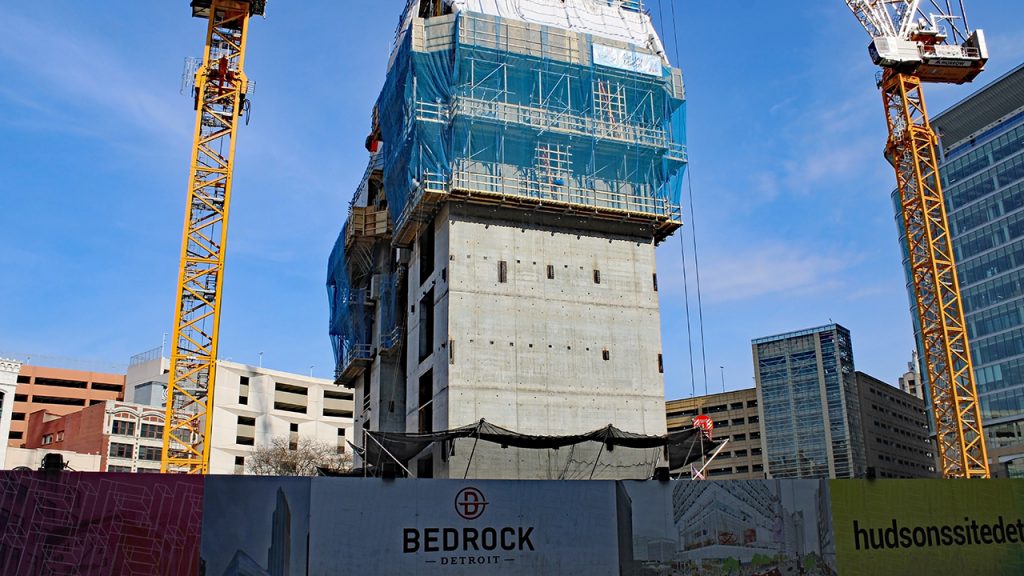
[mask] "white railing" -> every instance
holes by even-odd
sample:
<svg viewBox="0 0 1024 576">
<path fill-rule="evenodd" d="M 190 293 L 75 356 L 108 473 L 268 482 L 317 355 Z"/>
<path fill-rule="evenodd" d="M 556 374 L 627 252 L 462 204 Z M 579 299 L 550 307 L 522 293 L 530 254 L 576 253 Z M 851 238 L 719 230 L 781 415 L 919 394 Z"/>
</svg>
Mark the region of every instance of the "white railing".
<svg viewBox="0 0 1024 576">
<path fill-rule="evenodd" d="M 543 131 L 591 137 L 666 150 L 666 154 L 670 159 L 686 161 L 686 146 L 670 139 L 666 131 L 659 127 L 642 125 L 628 122 L 613 122 L 551 109 L 463 97 L 456 97 L 451 105 L 441 103 L 416 101 L 416 120 L 445 124 L 458 115 L 478 119 L 489 119 L 497 122 L 521 124 Z"/>
<path fill-rule="evenodd" d="M 576 185 L 567 180 L 539 177 L 531 171 L 508 165 L 492 163 L 456 161 L 449 179 L 439 174 L 426 174 L 411 195 L 396 225 L 396 230 L 403 229 L 414 212 L 422 207 L 425 193 L 435 197 L 440 194 L 448 195 L 453 191 L 508 200 L 529 199 L 539 204 L 561 205 L 567 208 L 578 207 L 642 218 L 664 218 L 678 223 L 681 219 L 680 207 L 667 199 L 651 195 L 649 187 L 636 185 L 629 182 L 601 180 L 597 181 L 609 189 L 587 188 Z M 511 177 L 501 173 L 512 173 Z"/>
<path fill-rule="evenodd" d="M 454 164 L 449 189 L 505 197 L 531 198 L 541 203 L 547 202 L 608 210 L 636 216 L 678 218 L 680 208 L 666 199 L 652 195 L 648 187 L 620 181 L 600 181 L 608 190 L 578 186 L 569 180 L 539 178 L 528 171 L 518 170 L 511 166 L 491 163 L 473 162 L 472 168 L 464 160 Z M 503 172 L 512 172 L 514 175 L 504 175 Z"/>
</svg>

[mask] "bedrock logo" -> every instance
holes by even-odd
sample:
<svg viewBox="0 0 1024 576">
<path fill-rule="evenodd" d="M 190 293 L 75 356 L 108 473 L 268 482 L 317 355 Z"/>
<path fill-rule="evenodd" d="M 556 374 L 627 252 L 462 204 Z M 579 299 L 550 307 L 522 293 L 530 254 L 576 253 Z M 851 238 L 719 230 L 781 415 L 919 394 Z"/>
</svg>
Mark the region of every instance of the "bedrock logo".
<svg viewBox="0 0 1024 576">
<path fill-rule="evenodd" d="M 531 552 L 536 550 L 532 541 L 533 526 L 503 526 L 453 527 L 437 526 L 439 527 L 403 528 L 403 554 L 440 554 L 440 557 L 429 557 L 425 562 L 447 566 L 489 564 L 515 561 L 514 557 L 504 555 L 500 552 Z M 490 504 L 479 488 L 467 487 L 458 492 L 454 500 L 454 510 L 462 520 L 472 521 L 479 519 Z"/>
<path fill-rule="evenodd" d="M 474 520 L 482 515 L 487 505 L 486 499 L 480 490 L 472 487 L 468 487 L 459 491 L 455 499 L 455 509 L 459 516 L 466 520 Z"/>
</svg>

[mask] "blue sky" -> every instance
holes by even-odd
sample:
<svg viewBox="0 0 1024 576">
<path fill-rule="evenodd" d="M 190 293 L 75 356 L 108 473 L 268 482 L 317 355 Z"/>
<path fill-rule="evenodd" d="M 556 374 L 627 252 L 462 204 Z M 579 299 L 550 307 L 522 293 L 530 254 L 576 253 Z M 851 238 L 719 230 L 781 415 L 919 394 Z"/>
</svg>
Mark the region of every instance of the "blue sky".
<svg viewBox="0 0 1024 576">
<path fill-rule="evenodd" d="M 913 350 L 909 312 L 889 194 L 895 178 L 881 155 L 886 130 L 864 33 L 840 0 L 737 3 L 678 1 L 648 1 L 671 57 L 686 73 L 694 214 L 685 206 L 686 230 L 658 248 L 667 396 L 678 397 L 704 391 L 703 364 L 709 390 L 728 389 L 752 386 L 751 338 L 828 323 L 831 318 L 852 330 L 857 368 L 894 384 Z M 171 327 L 193 117 L 191 100 L 178 94 L 184 57 L 201 55 L 203 24 L 189 16 L 188 2 L 80 2 L 62 1 L 0 4 L 0 192 L 2 199 L 0 353 L 84 359 L 125 364 L 129 355 L 158 346 Z M 246 71 L 257 84 L 250 125 L 242 129 L 237 155 L 221 333 L 221 357 L 255 364 L 260 351 L 267 367 L 329 376 L 334 368 L 327 331 L 326 260 L 367 159 L 363 144 L 402 2 L 305 1 L 277 1 L 252 25 Z M 987 30 L 993 58 L 979 86 L 1024 61 L 1024 3 L 976 0 L 969 5 L 973 24 Z M 689 275 L 695 375 L 691 382 L 679 239 L 685 240 L 688 264 L 694 263 L 690 229 L 697 231 L 706 362 L 702 362 L 693 269 Z M 969 94 L 972 87 L 932 86 L 927 92 L 933 114 Z"/>
</svg>

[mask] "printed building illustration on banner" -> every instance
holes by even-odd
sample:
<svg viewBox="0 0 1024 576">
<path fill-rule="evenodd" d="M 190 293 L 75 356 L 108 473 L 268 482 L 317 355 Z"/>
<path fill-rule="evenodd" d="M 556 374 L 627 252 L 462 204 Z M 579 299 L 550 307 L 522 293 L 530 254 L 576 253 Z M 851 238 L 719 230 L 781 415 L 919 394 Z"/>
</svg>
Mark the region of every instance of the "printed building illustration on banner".
<svg viewBox="0 0 1024 576">
<path fill-rule="evenodd" d="M 307 575 L 310 513 L 310 478 L 269 477 L 210 476 L 206 481 L 208 496 L 205 500 L 201 559 L 205 576 L 303 576 Z"/>
<path fill-rule="evenodd" d="M 828 576 L 835 574 L 835 549 L 832 529 L 828 486 L 825 481 L 801 480 L 797 481 L 679 481 L 668 483 L 624 482 L 631 501 L 634 545 L 631 558 L 621 557 L 622 574 L 631 575 L 670 573 L 676 575 L 705 574 L 776 574 L 798 574 Z"/>
<path fill-rule="evenodd" d="M 204 479 L 197 476 L 117 473 L 23 472 L 2 471 L 0 475 L 0 573 L 4 576 L 37 576 L 43 574 L 74 574 L 80 576 L 149 576 L 154 574 L 197 575 Z"/>
<path fill-rule="evenodd" d="M 759 570 L 777 569 L 784 573 L 818 574 L 827 575 L 835 572 L 834 546 L 831 534 L 827 481 L 812 480 L 783 482 L 776 481 L 680 482 L 673 486 L 673 514 L 679 534 L 680 553 L 678 559 L 683 567 L 694 569 L 715 565 L 727 568 L 731 566 L 749 566 Z"/>
</svg>

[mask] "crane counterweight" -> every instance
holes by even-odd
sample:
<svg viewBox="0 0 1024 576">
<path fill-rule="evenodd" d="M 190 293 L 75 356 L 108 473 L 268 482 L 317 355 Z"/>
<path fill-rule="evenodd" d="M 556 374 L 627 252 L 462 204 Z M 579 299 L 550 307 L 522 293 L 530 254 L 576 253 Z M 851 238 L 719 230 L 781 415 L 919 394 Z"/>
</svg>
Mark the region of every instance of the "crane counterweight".
<svg viewBox="0 0 1024 576">
<path fill-rule="evenodd" d="M 983 70 L 988 59 L 988 51 L 983 31 L 979 30 L 973 33 L 963 45 L 952 45 L 934 42 L 943 38 L 943 35 L 916 35 L 909 40 L 895 37 L 875 37 L 869 46 L 869 54 L 876 65 L 920 78 L 922 82 L 963 84 L 972 81 Z"/>
</svg>

